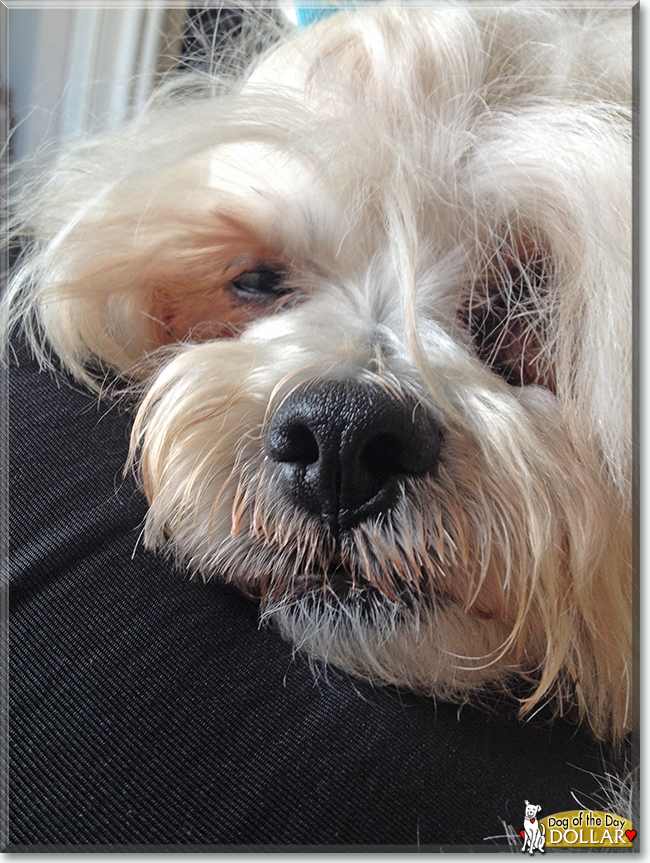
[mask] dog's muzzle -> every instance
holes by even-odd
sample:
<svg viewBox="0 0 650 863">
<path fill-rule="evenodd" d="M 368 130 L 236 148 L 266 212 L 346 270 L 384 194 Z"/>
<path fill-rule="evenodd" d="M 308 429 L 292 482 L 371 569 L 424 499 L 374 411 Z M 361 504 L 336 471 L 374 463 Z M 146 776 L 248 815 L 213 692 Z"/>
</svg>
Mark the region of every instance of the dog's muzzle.
<svg viewBox="0 0 650 863">
<path fill-rule="evenodd" d="M 348 380 L 304 384 L 288 396 L 277 410 L 266 435 L 265 448 L 267 456 L 281 467 L 281 480 L 292 503 L 320 517 L 334 536 L 390 509 L 399 499 L 405 478 L 435 473 L 439 460 L 442 436 L 441 428 L 422 406 L 367 383 Z"/>
</svg>

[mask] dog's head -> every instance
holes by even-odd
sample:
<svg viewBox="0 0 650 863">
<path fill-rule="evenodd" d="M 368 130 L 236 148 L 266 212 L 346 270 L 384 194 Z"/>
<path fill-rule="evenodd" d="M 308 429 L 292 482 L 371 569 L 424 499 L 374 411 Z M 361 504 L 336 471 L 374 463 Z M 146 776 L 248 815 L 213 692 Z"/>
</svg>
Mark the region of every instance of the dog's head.
<svg viewBox="0 0 650 863">
<path fill-rule="evenodd" d="M 541 809 L 541 805 L 530 804 L 526 799 L 525 804 L 525 818 L 528 819 L 534 818 Z"/>
<path fill-rule="evenodd" d="M 630 153 L 625 12 L 610 12 L 599 20 L 528 8 L 469 11 L 452 7 L 437 10 L 393 9 L 335 16 L 276 49 L 229 95 L 157 106 L 144 119 L 109 141 L 79 152 L 40 198 L 42 245 L 15 292 L 68 366 L 83 376 L 98 361 L 143 378 L 145 391 L 133 431 L 133 450 L 150 503 L 145 536 L 152 547 L 167 541 L 192 569 L 236 582 L 298 644 L 355 672 L 451 697 L 515 675 L 531 684 L 524 710 L 557 694 L 587 714 L 598 735 L 626 727 L 630 573 L 629 495 Z"/>
</svg>

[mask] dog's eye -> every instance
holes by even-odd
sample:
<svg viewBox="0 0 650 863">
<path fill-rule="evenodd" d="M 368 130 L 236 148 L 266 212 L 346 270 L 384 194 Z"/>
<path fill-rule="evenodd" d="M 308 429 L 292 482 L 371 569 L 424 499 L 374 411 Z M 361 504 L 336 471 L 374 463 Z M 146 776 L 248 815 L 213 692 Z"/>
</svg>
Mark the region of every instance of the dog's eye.
<svg viewBox="0 0 650 863">
<path fill-rule="evenodd" d="M 265 267 L 259 267 L 241 273 L 234 279 L 229 282 L 228 288 L 240 298 L 249 301 L 263 301 L 277 298 L 291 293 L 291 289 L 286 283 L 287 274 L 285 270 L 279 268 Z"/>
</svg>

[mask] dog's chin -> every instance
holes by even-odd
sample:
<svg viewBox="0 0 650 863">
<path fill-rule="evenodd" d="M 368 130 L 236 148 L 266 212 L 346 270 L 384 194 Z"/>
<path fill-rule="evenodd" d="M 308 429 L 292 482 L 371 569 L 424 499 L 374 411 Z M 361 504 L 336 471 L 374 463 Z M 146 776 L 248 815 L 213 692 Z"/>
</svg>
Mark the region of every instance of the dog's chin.
<svg viewBox="0 0 650 863">
<path fill-rule="evenodd" d="M 390 594 L 343 565 L 332 563 L 329 567 L 296 575 L 280 590 L 269 589 L 260 596 L 261 620 L 270 624 L 308 659 L 315 673 L 327 673 L 322 661 L 373 682 L 410 688 L 427 694 L 442 694 L 451 698 L 464 697 L 463 693 L 480 691 L 489 680 L 495 682 L 507 675 L 507 665 L 499 655 L 509 633 L 503 621 L 473 616 L 453 597 L 441 592 L 426 578 L 408 580 L 394 573 L 390 580 Z"/>
<path fill-rule="evenodd" d="M 343 621 L 365 629 L 415 625 L 423 613 L 443 605 L 444 597 L 436 595 L 429 584 L 410 583 L 392 573 L 383 588 L 369 581 L 360 573 L 343 564 L 336 555 L 328 565 L 314 568 L 284 577 L 276 570 L 274 575 L 253 585 L 249 581 L 245 589 L 250 595 L 260 601 L 263 615 L 273 619 L 278 613 L 308 615 L 315 621 L 320 621 L 332 614 L 343 615 Z"/>
<path fill-rule="evenodd" d="M 378 642 L 400 638 L 416 633 L 427 612 L 433 612 L 435 603 L 431 599 L 427 601 L 409 586 L 393 582 L 391 596 L 342 566 L 333 564 L 328 570 L 310 572 L 293 579 L 290 587 L 263 595 L 260 602 L 262 620 L 272 624 L 283 636 L 315 658 L 327 660 L 348 669 L 355 654 L 375 651 Z"/>
<path fill-rule="evenodd" d="M 278 495 L 278 508 L 284 517 L 267 521 L 253 512 L 243 535 L 231 536 L 220 546 L 217 564 L 226 577 L 259 603 L 266 619 L 295 616 L 313 621 L 313 627 L 331 625 L 340 630 L 386 631 L 417 626 L 420 619 L 452 600 L 441 591 L 443 562 L 438 551 L 424 538 L 416 549 L 414 539 L 401 548 L 395 537 L 404 537 L 408 515 L 414 511 L 414 482 L 402 490 L 401 498 L 394 508 L 374 519 L 364 521 L 351 528 L 334 530 L 319 517 L 294 507 L 286 496 Z"/>
<path fill-rule="evenodd" d="M 334 603 L 340 606 L 357 608 L 360 614 L 369 616 L 372 610 L 385 606 L 405 616 L 416 612 L 419 607 L 432 605 L 433 596 L 426 595 L 422 588 L 414 589 L 409 585 L 400 583 L 399 579 L 392 578 L 390 594 L 386 592 L 367 580 L 360 574 L 356 574 L 340 564 L 333 564 L 325 570 L 306 574 L 303 578 L 303 587 L 294 589 L 293 594 L 300 596 L 307 594 L 314 603 Z"/>
</svg>

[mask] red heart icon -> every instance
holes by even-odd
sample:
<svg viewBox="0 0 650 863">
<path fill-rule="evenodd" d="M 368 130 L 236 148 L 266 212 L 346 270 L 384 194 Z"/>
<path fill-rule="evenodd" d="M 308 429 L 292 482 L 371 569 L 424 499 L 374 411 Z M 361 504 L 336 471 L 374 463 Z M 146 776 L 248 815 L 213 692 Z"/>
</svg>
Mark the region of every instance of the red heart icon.
<svg viewBox="0 0 650 863">
<path fill-rule="evenodd" d="M 524 838 L 525 836 L 525 832 L 526 831 L 522 830 L 520 832 L 521 837 Z"/>
<path fill-rule="evenodd" d="M 637 834 L 637 831 L 633 830 L 626 830 L 625 833 L 626 836 L 631 843 L 633 839 L 634 839 Z"/>
<path fill-rule="evenodd" d="M 530 821 L 531 824 L 535 822 L 535 818 L 531 818 Z"/>
</svg>

